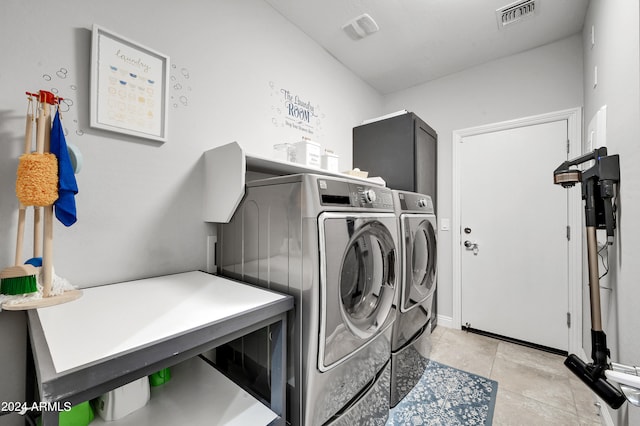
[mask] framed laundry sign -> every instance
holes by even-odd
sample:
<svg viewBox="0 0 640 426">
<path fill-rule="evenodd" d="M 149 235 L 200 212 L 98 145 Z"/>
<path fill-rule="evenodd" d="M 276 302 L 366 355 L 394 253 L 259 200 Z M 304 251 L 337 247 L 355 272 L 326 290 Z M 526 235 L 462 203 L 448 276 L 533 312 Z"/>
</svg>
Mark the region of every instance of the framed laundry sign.
<svg viewBox="0 0 640 426">
<path fill-rule="evenodd" d="M 169 57 L 156 51 L 138 44 L 94 24 L 92 37 L 91 88 L 90 126 L 92 127 L 163 142 L 167 140 L 168 127 L 167 116 L 168 107 Z"/>
</svg>

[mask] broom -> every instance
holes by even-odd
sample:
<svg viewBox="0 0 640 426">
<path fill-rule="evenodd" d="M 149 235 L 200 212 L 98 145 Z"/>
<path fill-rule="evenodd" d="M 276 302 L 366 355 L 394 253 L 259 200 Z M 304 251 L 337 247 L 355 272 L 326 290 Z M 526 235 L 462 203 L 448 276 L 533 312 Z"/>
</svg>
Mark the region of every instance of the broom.
<svg viewBox="0 0 640 426">
<path fill-rule="evenodd" d="M 3 269 L 0 273 L 0 293 L 7 295 L 17 295 L 37 292 L 37 283 L 36 276 L 38 272 L 37 268 L 31 265 L 17 265 Z"/>
<path fill-rule="evenodd" d="M 25 220 L 26 214 L 26 205 L 20 202 L 16 244 L 16 252 L 14 266 L 3 269 L 0 273 L 0 293 L 7 295 L 16 295 L 37 292 L 37 268 L 31 265 L 20 265 L 24 235 Z M 28 102 L 29 100 L 26 118 L 26 123 L 24 145 L 24 155 L 29 154 L 31 149 L 33 121 L 34 121 L 32 99 L 29 95 Z"/>
</svg>

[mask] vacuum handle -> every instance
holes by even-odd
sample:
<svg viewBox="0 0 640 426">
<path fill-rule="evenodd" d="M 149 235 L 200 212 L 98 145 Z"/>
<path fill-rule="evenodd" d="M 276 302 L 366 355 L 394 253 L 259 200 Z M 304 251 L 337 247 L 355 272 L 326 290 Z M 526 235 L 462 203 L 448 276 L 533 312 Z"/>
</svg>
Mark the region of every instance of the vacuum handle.
<svg viewBox="0 0 640 426">
<path fill-rule="evenodd" d="M 605 222 L 605 226 L 608 244 L 613 244 L 614 236 L 614 230 L 616 225 L 612 202 L 610 201 L 613 196 L 613 181 L 609 180 L 604 180 L 600 182 L 600 187 L 601 197 L 603 198 Z"/>
<path fill-rule="evenodd" d="M 595 331 L 602 331 L 601 310 L 599 278 L 598 262 L 597 245 L 596 226 L 586 226 L 587 242 L 587 253 L 588 261 L 589 283 L 590 292 L 591 314 L 591 329 Z"/>
</svg>

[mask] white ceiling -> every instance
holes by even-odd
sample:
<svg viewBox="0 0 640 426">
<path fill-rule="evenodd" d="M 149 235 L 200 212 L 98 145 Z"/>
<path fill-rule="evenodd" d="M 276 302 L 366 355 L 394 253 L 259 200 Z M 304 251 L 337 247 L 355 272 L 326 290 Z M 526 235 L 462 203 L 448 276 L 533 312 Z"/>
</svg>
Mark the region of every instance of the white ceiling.
<svg viewBox="0 0 640 426">
<path fill-rule="evenodd" d="M 513 0 L 264 0 L 366 82 L 383 94 L 391 93 L 490 61 L 560 40 L 581 31 L 589 0 L 536 0 L 536 12 L 533 16 L 499 30 L 495 10 L 515 1 Z M 380 27 L 379 31 L 366 38 L 356 41 L 349 38 L 342 29 L 344 23 L 364 13 L 368 13 Z"/>
</svg>

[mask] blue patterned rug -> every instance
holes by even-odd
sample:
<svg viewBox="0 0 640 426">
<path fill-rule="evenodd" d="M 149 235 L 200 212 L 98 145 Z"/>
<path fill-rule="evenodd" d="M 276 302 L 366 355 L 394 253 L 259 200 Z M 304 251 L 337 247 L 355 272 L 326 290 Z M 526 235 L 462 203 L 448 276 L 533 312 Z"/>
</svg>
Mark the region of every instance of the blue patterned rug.
<svg viewBox="0 0 640 426">
<path fill-rule="evenodd" d="M 496 381 L 453 368 L 433 361 L 429 361 L 423 376 L 415 387 L 390 412 L 386 426 L 415 426 L 419 425 L 442 426 L 460 425 L 464 426 L 475 425 L 491 426 L 492 422 L 498 385 Z"/>
</svg>

